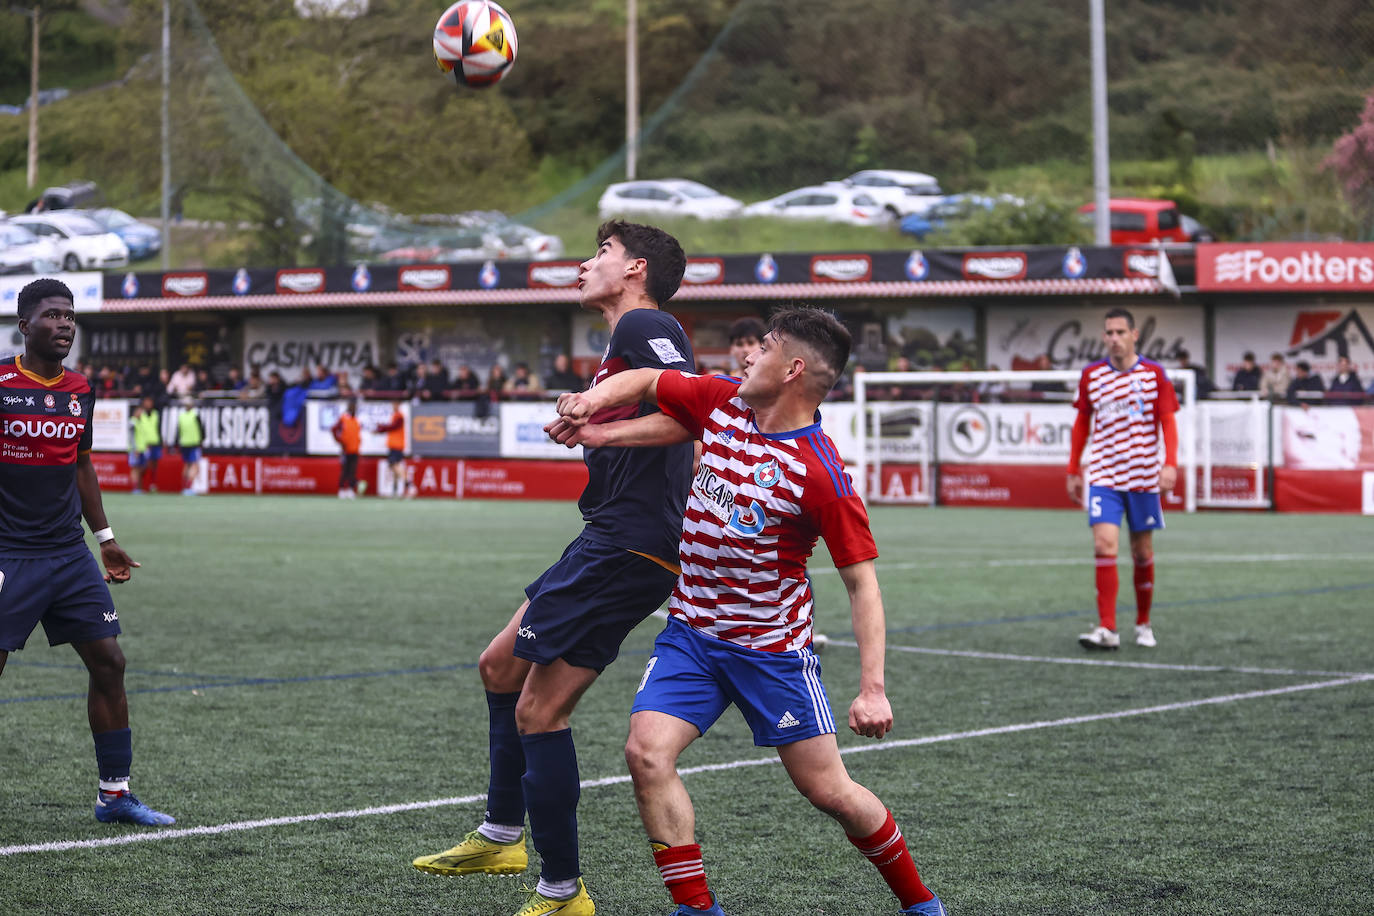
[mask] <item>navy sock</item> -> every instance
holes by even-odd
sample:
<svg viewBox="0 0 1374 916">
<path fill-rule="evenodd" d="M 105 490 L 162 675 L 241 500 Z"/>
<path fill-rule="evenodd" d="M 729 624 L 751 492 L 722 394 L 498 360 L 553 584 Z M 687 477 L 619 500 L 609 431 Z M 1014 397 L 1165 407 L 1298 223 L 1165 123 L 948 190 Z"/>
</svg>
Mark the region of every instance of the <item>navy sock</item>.
<svg viewBox="0 0 1374 916">
<path fill-rule="evenodd" d="M 99 779 L 104 782 L 113 782 L 128 781 L 130 773 L 132 757 L 131 732 L 129 728 L 93 733 L 99 775 Z"/>
<path fill-rule="evenodd" d="M 494 824 L 510 826 L 523 826 L 525 821 L 525 799 L 521 781 L 526 769 L 525 757 L 516 723 L 515 708 L 520 695 L 519 691 L 511 693 L 485 693 L 489 710 L 489 751 L 490 773 L 485 820 Z"/>
<path fill-rule="evenodd" d="M 523 781 L 532 839 L 543 860 L 541 877 L 552 882 L 580 877 L 576 808 L 580 794 L 580 781 L 571 728 L 554 732 L 521 735 L 527 769 Z"/>
</svg>

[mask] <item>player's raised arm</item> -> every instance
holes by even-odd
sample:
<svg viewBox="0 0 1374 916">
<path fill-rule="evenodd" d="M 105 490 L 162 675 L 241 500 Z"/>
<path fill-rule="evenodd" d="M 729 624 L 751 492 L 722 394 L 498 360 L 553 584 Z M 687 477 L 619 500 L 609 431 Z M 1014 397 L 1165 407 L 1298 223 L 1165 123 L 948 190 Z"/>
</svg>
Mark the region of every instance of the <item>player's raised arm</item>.
<svg viewBox="0 0 1374 916">
<path fill-rule="evenodd" d="M 693 434 L 675 420 L 662 413 L 657 412 L 642 417 L 609 423 L 576 425 L 562 417 L 545 426 L 544 430 L 553 441 L 571 448 L 580 445 L 592 448 L 607 447 L 642 447 L 665 446 L 693 440 Z"/>
<path fill-rule="evenodd" d="M 893 714 L 885 690 L 885 615 L 873 560 L 866 560 L 837 569 L 849 595 L 853 628 L 859 649 L 861 670 L 859 694 L 850 706 L 848 726 L 857 734 L 880 739 L 893 727 Z"/>
<path fill-rule="evenodd" d="M 624 371 L 607 376 L 585 392 L 572 392 L 561 394 L 556 405 L 559 415 L 575 426 L 587 423 L 593 415 L 605 409 L 644 402 L 657 403 L 656 390 L 658 379 L 664 370 L 647 368 Z"/>
</svg>

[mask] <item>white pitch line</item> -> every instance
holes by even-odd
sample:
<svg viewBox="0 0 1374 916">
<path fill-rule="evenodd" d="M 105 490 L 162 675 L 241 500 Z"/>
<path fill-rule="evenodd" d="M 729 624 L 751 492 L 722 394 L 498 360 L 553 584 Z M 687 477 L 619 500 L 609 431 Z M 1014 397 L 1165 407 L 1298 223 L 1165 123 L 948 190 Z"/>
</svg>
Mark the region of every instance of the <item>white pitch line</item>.
<svg viewBox="0 0 1374 916">
<path fill-rule="evenodd" d="M 471 795 L 358 809 L 243 821 L 187 828 L 174 828 L 94 839 L 62 841 L 0 847 L 0 857 L 37 852 L 55 852 L 126 845 L 135 843 L 211 835 L 320 821 L 392 814 L 415 810 L 483 803 L 486 795 Z M 898 749 L 967 739 L 1097 722 L 1275 696 L 1371 681 L 1374 676 L 1360 675 L 1337 680 L 1314 682 L 1272 689 L 1224 695 L 1141 708 L 1038 721 L 843 748 L 842 755 Z M 678 770 L 681 776 L 777 764 L 778 758 L 773 756 L 697 766 Z M 628 774 L 582 781 L 581 788 L 592 788 L 624 784 L 630 781 Z"/>
<path fill-rule="evenodd" d="M 1368 561 L 1368 554 L 1298 554 L 1294 553 L 1221 555 L 1217 554 L 1177 554 L 1155 553 L 1156 564 L 1168 566 L 1215 565 L 1251 563 Z M 949 561 L 935 558 L 925 561 L 891 562 L 877 561 L 877 570 L 899 571 L 923 569 L 935 570 L 989 568 L 1012 568 L 1046 566 L 1090 566 L 1095 562 L 1091 556 L 1076 556 L 977 560 L 969 561 Z M 811 576 L 836 573 L 836 568 L 826 566 L 819 566 L 808 571 Z M 1128 554 L 1122 557 L 1124 563 Z"/>
<path fill-rule="evenodd" d="M 1048 657 L 898 645 L 887 645 L 888 651 L 988 660 L 1158 670 L 1200 673 L 1237 673 L 1263 675 L 1344 678 L 1374 678 L 1374 673 L 1362 672 L 1319 671 L 1294 669 L 1274 669 L 1240 666 L 1208 665 L 1194 665 L 1125 661 L 1082 657 Z M 828 645 L 859 648 L 855 641 L 831 639 Z"/>
</svg>

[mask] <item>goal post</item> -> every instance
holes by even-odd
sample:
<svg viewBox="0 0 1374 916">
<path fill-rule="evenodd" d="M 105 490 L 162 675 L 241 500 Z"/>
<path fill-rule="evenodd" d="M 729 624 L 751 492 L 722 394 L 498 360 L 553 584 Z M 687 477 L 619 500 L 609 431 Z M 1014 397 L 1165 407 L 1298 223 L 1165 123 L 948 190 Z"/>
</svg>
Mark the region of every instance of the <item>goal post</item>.
<svg viewBox="0 0 1374 916">
<path fill-rule="evenodd" d="M 1081 374 L 1079 370 L 1033 370 L 1029 371 L 861 372 L 854 376 L 855 452 L 853 463 L 858 490 L 866 501 L 940 505 L 942 469 L 953 466 L 964 469 L 986 467 L 1017 483 L 1035 479 L 1035 486 L 1049 485 L 1051 467 L 1056 469 L 1060 488 L 1069 452 L 1069 432 L 1075 419 L 1072 404 Z M 1197 509 L 1199 433 L 1206 434 L 1208 425 L 1199 423 L 1195 375 L 1192 369 L 1166 369 L 1179 394 L 1179 475 L 1185 512 Z M 884 493 L 885 467 L 904 460 L 918 486 L 900 486 L 897 498 Z M 894 415 L 914 418 L 914 427 L 903 428 L 899 437 L 884 434 Z M 902 452 L 894 455 L 889 440 L 899 438 Z M 986 490 L 987 475 L 975 474 Z M 994 484 L 990 489 L 994 497 L 1002 491 Z M 922 438 L 911 442 L 914 428 Z"/>
</svg>

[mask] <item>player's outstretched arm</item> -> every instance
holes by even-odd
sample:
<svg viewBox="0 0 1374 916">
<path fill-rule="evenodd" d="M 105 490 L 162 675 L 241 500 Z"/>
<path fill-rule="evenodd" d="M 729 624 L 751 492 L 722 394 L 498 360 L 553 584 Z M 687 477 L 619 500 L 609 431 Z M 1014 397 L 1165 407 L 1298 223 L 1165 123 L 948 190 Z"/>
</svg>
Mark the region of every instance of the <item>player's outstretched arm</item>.
<svg viewBox="0 0 1374 916">
<path fill-rule="evenodd" d="M 76 469 L 76 480 L 83 516 L 92 532 L 98 532 L 109 527 L 105 513 L 97 476 L 88 451 L 78 454 Z M 100 544 L 101 559 L 106 581 L 115 584 L 130 580 L 132 569 L 140 566 L 117 543 L 112 536 Z"/>
<path fill-rule="evenodd" d="M 605 377 L 585 392 L 571 392 L 560 395 L 557 404 L 558 414 L 572 425 L 581 425 L 587 423 L 593 415 L 605 409 L 644 402 L 657 403 L 656 393 L 658 379 L 664 370 L 647 368 L 624 371 Z"/>
<path fill-rule="evenodd" d="M 561 417 L 543 428 L 552 440 L 571 448 L 580 445 L 594 448 L 607 446 L 624 447 L 664 446 L 692 440 L 692 434 L 673 419 L 662 413 L 654 413 L 646 416 L 612 423 L 576 425 Z"/>
<path fill-rule="evenodd" d="M 853 628 L 859 649 L 861 672 L 859 693 L 849 709 L 849 726 L 856 734 L 881 739 L 893 726 L 893 716 L 890 703 L 885 693 L 884 667 L 885 663 L 885 616 L 873 560 L 867 560 L 838 569 L 849 595 Z"/>
</svg>

